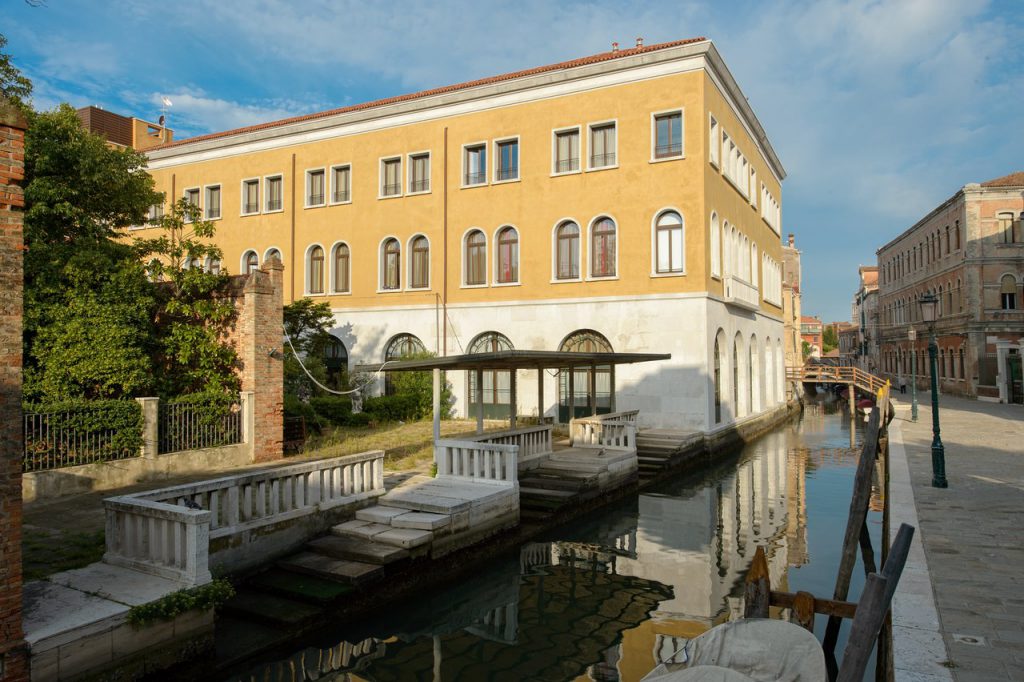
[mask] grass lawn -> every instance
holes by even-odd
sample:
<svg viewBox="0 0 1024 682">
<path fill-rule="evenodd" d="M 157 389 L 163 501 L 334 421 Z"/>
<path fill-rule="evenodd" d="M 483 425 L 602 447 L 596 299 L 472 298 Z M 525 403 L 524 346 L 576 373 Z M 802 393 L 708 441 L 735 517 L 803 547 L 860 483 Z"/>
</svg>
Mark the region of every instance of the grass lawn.
<svg viewBox="0 0 1024 682">
<path fill-rule="evenodd" d="M 23 579 L 26 581 L 37 580 L 54 573 L 83 567 L 101 560 L 105 550 L 104 531 L 54 531 L 46 532 L 39 529 L 25 529 L 23 533 L 22 552 Z"/>
<path fill-rule="evenodd" d="M 291 458 L 321 458 L 352 454 L 381 449 L 385 451 L 385 469 L 389 471 L 400 471 L 428 467 L 433 460 L 432 439 L 432 421 L 425 420 L 406 423 L 390 423 L 373 427 L 328 427 L 320 434 L 309 438 L 302 453 Z M 476 420 L 455 419 L 441 421 L 442 438 L 475 433 Z M 507 421 L 485 422 L 485 428 L 491 430 L 507 429 Z"/>
</svg>

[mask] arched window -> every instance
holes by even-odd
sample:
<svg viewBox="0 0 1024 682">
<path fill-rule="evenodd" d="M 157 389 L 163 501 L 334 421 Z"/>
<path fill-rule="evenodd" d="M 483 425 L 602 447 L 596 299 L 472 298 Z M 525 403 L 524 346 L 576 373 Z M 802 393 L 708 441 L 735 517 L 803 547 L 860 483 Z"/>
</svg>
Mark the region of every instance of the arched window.
<svg viewBox="0 0 1024 682">
<path fill-rule="evenodd" d="M 750 254 L 750 247 L 748 237 L 742 236 L 741 247 L 738 253 L 740 261 L 738 269 L 745 281 L 749 283 L 751 282 Z"/>
<path fill-rule="evenodd" d="M 731 234 L 729 221 L 725 220 L 723 224 L 723 228 L 721 237 L 723 249 L 723 276 L 729 276 L 733 274 L 732 267 L 732 259 Z"/>
<path fill-rule="evenodd" d="M 283 258 L 280 251 L 275 248 L 271 248 L 265 253 L 264 257 L 264 261 L 267 261 L 273 259 L 283 262 Z"/>
<path fill-rule="evenodd" d="M 346 244 L 342 243 L 334 246 L 333 265 L 333 290 L 337 293 L 350 293 L 350 249 Z"/>
<path fill-rule="evenodd" d="M 430 253 L 429 252 L 429 243 L 426 237 L 422 235 L 415 236 L 411 243 L 411 268 L 410 279 L 412 288 L 429 288 Z"/>
<path fill-rule="evenodd" d="M 959 379 L 965 379 L 964 354 L 964 349 L 962 346 L 959 350 Z"/>
<path fill-rule="evenodd" d="M 510 395 L 511 371 L 486 370 L 482 372 L 482 398 L 484 417 L 490 419 L 507 419 L 511 410 Z M 474 338 L 468 346 L 467 353 L 474 354 L 514 350 L 511 341 L 503 335 L 497 332 L 490 331 L 481 334 Z M 476 387 L 476 371 L 467 372 L 469 402 L 466 416 L 474 417 L 476 413 L 477 398 Z"/>
<path fill-rule="evenodd" d="M 218 259 L 214 259 L 207 257 L 204 262 L 204 269 L 205 271 L 215 275 L 219 275 L 221 268 L 221 261 Z"/>
<path fill-rule="evenodd" d="M 497 261 L 496 276 L 498 283 L 519 283 L 519 243 L 518 234 L 515 228 L 509 226 L 500 229 L 497 236 Z"/>
<path fill-rule="evenodd" d="M 307 289 L 310 294 L 320 294 L 324 293 L 324 249 L 317 245 L 311 248 L 309 252 L 308 266 L 308 278 Z"/>
<path fill-rule="evenodd" d="M 580 233 L 579 226 L 574 222 L 568 221 L 561 224 L 556 231 L 556 278 L 561 280 L 570 279 L 578 279 L 580 275 Z"/>
<path fill-rule="evenodd" d="M 674 211 L 665 211 L 657 217 L 655 229 L 655 269 L 658 274 L 675 273 L 680 273 L 684 271 L 683 234 L 683 223 L 680 214 Z M 716 265 L 716 256 L 717 250 L 714 236 L 718 229 L 717 215 L 712 214 L 712 265 L 713 273 L 718 274 L 718 265 Z"/>
<path fill-rule="evenodd" d="M 597 414 L 606 414 L 614 411 L 614 365 L 587 365 L 562 368 L 559 373 L 559 422 L 566 423 L 572 418 Z M 593 330 L 579 330 L 566 337 L 559 346 L 559 351 L 585 353 L 612 352 L 612 347 L 604 336 Z"/>
<path fill-rule="evenodd" d="M 348 371 L 348 352 L 342 341 L 335 336 L 331 335 L 328 339 L 324 349 L 324 360 L 328 382 L 329 386 L 336 389 L 342 387 L 344 383 L 343 380 Z"/>
<path fill-rule="evenodd" d="M 721 238 L 718 214 L 712 211 L 710 223 L 710 242 L 711 264 L 712 275 L 717 276 L 721 276 Z"/>
<path fill-rule="evenodd" d="M 465 285 L 486 285 L 486 237 L 481 230 L 472 230 L 465 237 L 465 254 L 464 258 L 465 280 Z"/>
<path fill-rule="evenodd" d="M 248 275 L 258 268 L 259 263 L 258 258 L 258 254 L 254 251 L 251 250 L 246 252 L 243 258 L 243 274 Z"/>
<path fill-rule="evenodd" d="M 1016 309 L 1016 291 L 1017 287 L 1016 278 L 1011 274 L 1006 274 L 1001 279 L 1000 293 L 1001 301 L 1001 308 L 1004 310 L 1012 310 Z"/>
<path fill-rule="evenodd" d="M 411 334 L 403 333 L 395 336 L 389 341 L 385 348 L 384 359 L 385 362 L 398 360 L 411 357 L 426 351 L 425 347 L 421 341 L 415 336 Z M 391 379 L 390 373 L 385 371 L 385 394 L 390 395 L 394 394 L 395 388 Z"/>
<path fill-rule="evenodd" d="M 593 222 L 591 228 L 590 257 L 590 273 L 592 277 L 612 277 L 616 275 L 616 227 L 614 221 L 607 217 L 601 217 Z"/>
<path fill-rule="evenodd" d="M 732 401 L 735 417 L 740 416 L 739 401 L 739 355 L 738 340 L 734 338 L 732 357 Z"/>
<path fill-rule="evenodd" d="M 381 248 L 381 288 L 385 290 L 399 290 L 401 286 L 401 249 L 399 241 L 394 238 L 389 238 L 383 244 Z"/>
<path fill-rule="evenodd" d="M 750 247 L 750 283 L 754 285 L 755 288 L 759 288 L 759 276 L 757 254 L 757 248 L 756 243 L 751 242 Z"/>
<path fill-rule="evenodd" d="M 750 413 L 756 412 L 760 409 L 759 400 L 759 372 L 757 366 L 758 357 L 756 346 L 756 337 L 751 336 L 747 357 L 747 406 Z"/>
<path fill-rule="evenodd" d="M 721 351 L 719 339 L 722 334 L 720 329 L 714 343 L 713 371 L 714 383 L 714 420 L 716 424 L 721 423 Z"/>
</svg>

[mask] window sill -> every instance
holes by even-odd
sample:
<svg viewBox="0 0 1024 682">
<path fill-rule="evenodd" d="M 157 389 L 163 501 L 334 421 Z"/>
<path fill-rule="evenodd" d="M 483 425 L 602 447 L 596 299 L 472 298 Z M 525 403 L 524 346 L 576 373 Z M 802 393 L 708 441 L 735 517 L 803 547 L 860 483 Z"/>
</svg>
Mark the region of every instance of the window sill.
<svg viewBox="0 0 1024 682">
<path fill-rule="evenodd" d="M 203 220 L 207 222 L 213 222 L 218 221 L 222 219 L 222 216 L 219 216 L 215 217 L 204 217 Z"/>
<path fill-rule="evenodd" d="M 386 289 L 378 288 L 375 293 L 382 294 L 398 294 L 403 293 L 403 289 Z"/>
<path fill-rule="evenodd" d="M 616 163 L 616 164 L 604 166 L 592 167 L 588 167 L 586 170 L 588 173 L 601 171 L 618 169 L 620 164 Z"/>
<path fill-rule="evenodd" d="M 488 182 L 479 182 L 481 183 L 465 184 L 460 185 L 460 189 L 470 189 L 484 187 L 488 186 Z"/>
<path fill-rule="evenodd" d="M 574 170 L 559 172 L 552 172 L 549 177 L 556 177 L 565 176 L 578 175 L 583 172 L 579 169 Z"/>
<path fill-rule="evenodd" d="M 678 272 L 659 272 L 655 271 L 650 273 L 650 278 L 664 278 L 679 277 L 683 277 L 687 274 L 685 270 Z"/>
<path fill-rule="evenodd" d="M 601 281 L 612 281 L 619 280 L 619 275 L 604 275 L 600 276 L 587 276 L 584 280 L 588 282 Z"/>
<path fill-rule="evenodd" d="M 317 204 L 304 204 L 303 208 L 305 209 L 309 209 L 325 207 L 328 204 L 324 203 L 321 203 Z"/>
<path fill-rule="evenodd" d="M 521 177 L 512 178 L 501 180 L 493 180 L 490 184 L 497 185 L 515 183 L 521 182 Z"/>
<path fill-rule="evenodd" d="M 304 291 L 304 296 L 309 297 L 324 297 L 328 295 L 325 292 L 313 293 L 306 291 L 305 293 Z"/>
<path fill-rule="evenodd" d="M 378 195 L 377 200 L 385 200 L 401 198 L 404 196 L 401 192 L 397 194 L 387 195 Z"/>
<path fill-rule="evenodd" d="M 521 286 L 521 282 L 516 281 L 514 282 L 495 282 L 490 286 L 497 287 L 512 287 Z"/>
<path fill-rule="evenodd" d="M 722 278 L 721 274 L 712 273 L 710 277 L 714 280 L 722 281 L 723 278 Z"/>
<path fill-rule="evenodd" d="M 257 212 L 244 213 L 244 212 L 239 214 L 239 217 L 248 217 L 261 215 L 261 213 L 257 211 Z"/>
<path fill-rule="evenodd" d="M 353 292 L 349 291 L 334 291 L 329 295 L 334 296 L 351 296 Z"/>
<path fill-rule="evenodd" d="M 428 189 L 427 190 L 412 192 L 408 192 L 403 196 L 409 197 L 413 196 L 426 195 L 430 194 L 432 190 Z"/>
<path fill-rule="evenodd" d="M 649 161 L 649 163 L 659 163 L 673 161 L 682 160 L 686 158 L 684 153 L 678 156 L 652 157 Z"/>
<path fill-rule="evenodd" d="M 486 288 L 489 286 L 485 283 L 481 284 L 461 284 L 460 287 L 462 289 L 481 289 Z"/>
<path fill-rule="evenodd" d="M 553 284 L 574 283 L 579 283 L 583 281 L 583 279 L 578 277 L 576 278 L 554 278 L 549 281 Z"/>
<path fill-rule="evenodd" d="M 408 287 L 404 290 L 414 292 L 430 291 L 431 287 L 429 286 L 417 287 Z"/>
<path fill-rule="evenodd" d="M 719 163 L 715 160 L 710 158 L 709 163 L 709 164 L 719 172 L 721 172 L 721 169 Z"/>
<path fill-rule="evenodd" d="M 284 209 L 282 207 L 281 209 L 271 210 L 267 210 L 262 213 L 266 214 L 272 214 L 283 213 Z"/>
<path fill-rule="evenodd" d="M 348 205 L 352 203 L 352 202 L 351 198 L 350 200 L 337 202 L 333 202 L 333 201 L 329 203 L 329 206 L 335 206 Z"/>
</svg>

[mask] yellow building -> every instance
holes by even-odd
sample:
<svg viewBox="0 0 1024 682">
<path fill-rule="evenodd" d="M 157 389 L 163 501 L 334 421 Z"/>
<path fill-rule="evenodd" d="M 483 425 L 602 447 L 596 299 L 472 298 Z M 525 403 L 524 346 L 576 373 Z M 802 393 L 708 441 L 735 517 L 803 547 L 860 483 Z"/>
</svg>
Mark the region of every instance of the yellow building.
<svg viewBox="0 0 1024 682">
<path fill-rule="evenodd" d="M 759 413 L 782 401 L 781 182 L 785 173 L 764 132 L 711 41 L 701 38 L 611 52 L 438 89 L 177 141 L 148 152 L 157 190 L 197 202 L 216 227 L 227 270 L 245 272 L 276 251 L 286 265 L 286 300 L 307 296 L 328 301 L 336 314 L 337 351 L 352 364 L 378 362 L 418 347 L 446 354 L 505 348 L 671 352 L 672 360 L 659 365 L 592 369 L 598 412 L 639 407 L 645 423 L 711 430 Z M 564 421 L 571 411 L 590 413 L 585 390 L 572 400 L 563 375 L 557 395 L 539 411 Z M 485 377 L 485 402 L 491 415 L 508 410 L 508 376 Z M 519 414 L 538 414 L 525 371 L 519 390 Z M 454 376 L 458 410 L 463 412 L 469 388 Z M 588 386 L 587 372 L 580 371 L 575 387 Z"/>
</svg>

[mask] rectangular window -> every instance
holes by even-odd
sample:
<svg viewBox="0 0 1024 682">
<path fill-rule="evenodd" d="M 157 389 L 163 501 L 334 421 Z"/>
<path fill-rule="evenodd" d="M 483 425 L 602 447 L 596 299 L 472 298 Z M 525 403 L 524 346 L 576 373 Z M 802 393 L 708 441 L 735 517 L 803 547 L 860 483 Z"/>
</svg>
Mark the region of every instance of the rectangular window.
<svg viewBox="0 0 1024 682">
<path fill-rule="evenodd" d="M 720 143 L 719 128 L 717 120 L 712 116 L 710 116 L 709 131 L 710 162 L 717 167 L 720 166 Z"/>
<path fill-rule="evenodd" d="M 271 212 L 283 210 L 283 180 L 282 176 L 266 177 L 265 187 L 266 203 L 266 211 Z"/>
<path fill-rule="evenodd" d="M 259 213 L 259 187 L 260 183 L 259 179 L 252 179 L 250 180 L 244 180 L 242 184 L 242 215 L 249 215 Z"/>
<path fill-rule="evenodd" d="M 200 205 L 200 188 L 194 188 L 184 190 L 184 197 L 189 204 L 198 208 Z M 188 223 L 193 221 L 190 216 L 186 215 L 184 218 L 184 222 Z"/>
<path fill-rule="evenodd" d="M 384 159 L 381 163 L 381 197 L 399 196 L 402 192 L 401 158 Z"/>
<path fill-rule="evenodd" d="M 678 111 L 654 116 L 655 137 L 654 146 L 654 158 L 658 159 L 679 157 L 683 154 L 682 131 L 682 111 Z"/>
<path fill-rule="evenodd" d="M 482 143 L 466 146 L 464 149 L 464 173 L 463 184 L 466 186 L 485 184 L 487 180 L 486 149 L 486 145 Z"/>
<path fill-rule="evenodd" d="M 501 181 L 515 180 L 519 178 L 519 144 L 518 140 L 505 140 L 496 143 L 497 157 L 496 180 Z"/>
<path fill-rule="evenodd" d="M 332 203 L 342 203 L 351 201 L 351 168 L 348 164 L 343 166 L 336 166 L 332 168 Z"/>
<path fill-rule="evenodd" d="M 206 187 L 205 217 L 208 221 L 221 218 L 221 187 L 217 185 Z"/>
<path fill-rule="evenodd" d="M 323 206 L 326 200 L 325 191 L 325 182 L 326 178 L 324 169 L 318 169 L 316 170 L 308 171 L 306 175 L 306 207 L 312 207 Z"/>
<path fill-rule="evenodd" d="M 616 155 L 617 150 L 616 123 L 593 125 L 590 129 L 590 149 L 589 168 L 595 169 L 615 166 L 617 162 Z"/>
<path fill-rule="evenodd" d="M 430 192 L 430 153 L 417 154 L 410 155 L 410 166 L 409 193 Z"/>
<path fill-rule="evenodd" d="M 580 135 L 579 129 L 556 132 L 555 141 L 554 173 L 560 173 L 575 172 L 579 170 Z"/>
<path fill-rule="evenodd" d="M 154 204 L 150 206 L 148 216 L 148 221 L 152 223 L 158 221 L 163 218 L 164 214 L 164 208 L 163 204 Z"/>
</svg>

